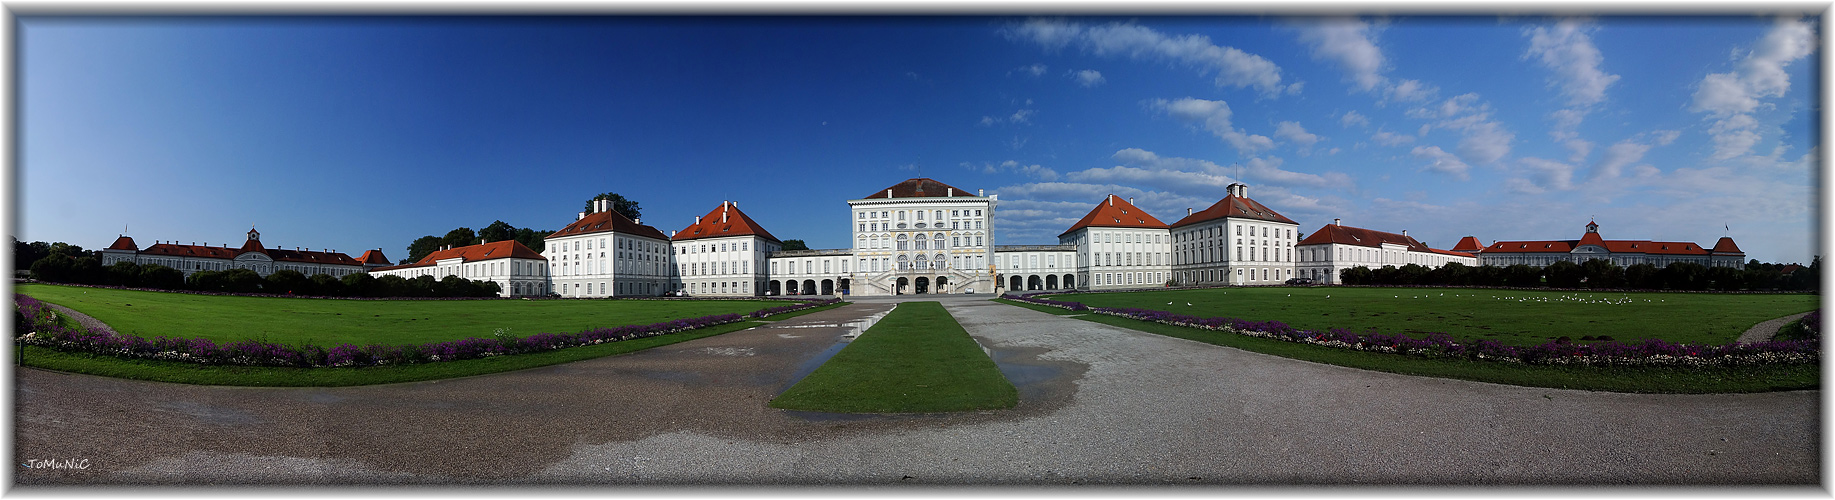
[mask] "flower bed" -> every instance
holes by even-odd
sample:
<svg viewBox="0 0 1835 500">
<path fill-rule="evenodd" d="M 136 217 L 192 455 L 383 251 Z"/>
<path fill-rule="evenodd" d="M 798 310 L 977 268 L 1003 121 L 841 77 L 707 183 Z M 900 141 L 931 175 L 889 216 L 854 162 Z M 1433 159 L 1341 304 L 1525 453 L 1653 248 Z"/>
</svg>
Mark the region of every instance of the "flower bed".
<svg viewBox="0 0 1835 500">
<path fill-rule="evenodd" d="M 1444 333 L 1432 333 L 1422 340 L 1403 335 L 1371 332 L 1358 333 L 1342 329 L 1322 331 L 1302 330 L 1277 321 L 1253 321 L 1221 317 L 1204 318 L 1148 309 L 1092 307 L 1076 302 L 1041 299 L 1018 296 L 1004 296 L 1010 300 L 1173 325 L 1338 348 L 1433 357 L 1442 357 L 1546 365 L 1597 365 L 1630 366 L 1667 365 L 1694 366 L 1776 363 L 1815 363 L 1819 361 L 1820 343 L 1816 340 L 1787 340 L 1719 345 L 1676 344 L 1657 339 L 1627 344 L 1611 341 L 1582 344 L 1554 341 L 1531 347 L 1512 346 L 1488 340 L 1460 344 Z"/>
<path fill-rule="evenodd" d="M 571 334 L 541 333 L 525 337 L 515 337 L 502 330 L 492 339 L 473 338 L 416 345 L 344 344 L 329 348 L 312 345 L 293 346 L 249 340 L 223 344 L 200 338 L 191 339 L 158 337 L 152 339 L 106 331 L 93 331 L 61 324 L 46 304 L 27 295 L 15 294 L 16 309 L 33 324 L 33 331 L 20 333 L 23 343 L 66 351 L 83 352 L 124 358 L 180 361 L 211 365 L 302 367 L 374 366 L 449 361 L 534 352 L 650 337 L 828 305 L 840 301 L 832 299 L 764 309 L 744 315 L 729 314 L 674 320 L 651 324 L 591 329 Z"/>
</svg>

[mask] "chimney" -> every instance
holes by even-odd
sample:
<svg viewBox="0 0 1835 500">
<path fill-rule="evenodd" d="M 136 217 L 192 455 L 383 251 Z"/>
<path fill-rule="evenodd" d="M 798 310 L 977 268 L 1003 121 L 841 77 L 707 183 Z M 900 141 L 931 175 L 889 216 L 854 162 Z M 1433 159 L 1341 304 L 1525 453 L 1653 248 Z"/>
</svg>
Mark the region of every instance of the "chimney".
<svg viewBox="0 0 1835 500">
<path fill-rule="evenodd" d="M 641 225 L 641 218 L 639 218 L 632 221 L 635 223 Z"/>
<path fill-rule="evenodd" d="M 953 197 L 953 187 L 951 187 L 946 190 L 947 193 L 946 196 Z"/>
<path fill-rule="evenodd" d="M 576 217 L 576 221 L 581 220 L 589 213 L 587 212 L 579 212 Z"/>
<path fill-rule="evenodd" d="M 1134 198 L 1132 197 L 1130 197 L 1128 201 L 1131 206 L 1134 202 Z"/>
<path fill-rule="evenodd" d="M 1407 237 L 1408 236 L 1408 232 L 1405 228 L 1401 233 L 1404 237 Z"/>
<path fill-rule="evenodd" d="M 889 188 L 887 191 L 887 195 L 888 199 L 893 197 L 893 193 L 892 189 Z"/>
<path fill-rule="evenodd" d="M 695 220 L 695 224 L 700 224 L 701 220 L 701 216 L 696 216 L 694 220 Z"/>
<path fill-rule="evenodd" d="M 1334 218 L 1334 223 L 1333 225 L 1337 226 L 1341 226 L 1342 224 L 1341 219 L 1339 218 Z"/>
<path fill-rule="evenodd" d="M 1114 197 L 1111 193 L 1106 201 L 1109 206 L 1113 206 Z"/>
<path fill-rule="evenodd" d="M 728 220 L 728 216 L 724 206 L 721 213 L 721 222 L 725 224 Z"/>
<path fill-rule="evenodd" d="M 671 237 L 669 238 L 674 238 L 677 232 L 676 230 L 671 230 L 669 236 Z"/>
<path fill-rule="evenodd" d="M 1187 211 L 1187 215 L 1188 217 L 1192 215 L 1193 213 L 1193 208 L 1188 206 Z"/>
<path fill-rule="evenodd" d="M 978 192 L 978 196 L 985 196 L 985 190 L 983 189 L 978 189 L 977 192 Z"/>
</svg>

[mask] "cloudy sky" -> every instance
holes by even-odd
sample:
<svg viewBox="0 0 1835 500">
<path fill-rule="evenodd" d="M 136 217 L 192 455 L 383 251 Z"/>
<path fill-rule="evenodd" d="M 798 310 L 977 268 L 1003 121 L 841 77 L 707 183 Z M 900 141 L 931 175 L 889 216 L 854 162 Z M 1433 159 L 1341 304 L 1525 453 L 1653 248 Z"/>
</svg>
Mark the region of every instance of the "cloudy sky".
<svg viewBox="0 0 1835 500">
<path fill-rule="evenodd" d="M 613 191 L 641 202 L 645 223 L 668 232 L 730 199 L 777 235 L 829 249 L 848 245 L 846 202 L 915 176 L 999 194 L 999 244 L 1047 244 L 1108 193 L 1129 198 L 1168 224 L 1218 201 L 1229 183 L 1247 182 L 1252 197 L 1313 231 L 1339 217 L 1348 225 L 1409 234 L 1444 249 L 1466 234 L 1492 240 L 1578 238 L 1592 219 L 1606 238 L 1712 242 L 1730 234 L 1752 259 L 1805 263 L 1816 253 L 1819 25 L 1813 17 L 1759 15 L 1724 17 L 1160 17 L 738 18 L 526 17 L 512 18 L 19 18 L 19 153 L 13 235 L 100 248 L 124 231 L 140 242 L 236 244 L 252 223 L 270 246 L 329 248 L 352 254 L 377 247 L 398 260 L 415 237 L 502 220 L 518 227 L 559 229 L 596 193 Z"/>
</svg>

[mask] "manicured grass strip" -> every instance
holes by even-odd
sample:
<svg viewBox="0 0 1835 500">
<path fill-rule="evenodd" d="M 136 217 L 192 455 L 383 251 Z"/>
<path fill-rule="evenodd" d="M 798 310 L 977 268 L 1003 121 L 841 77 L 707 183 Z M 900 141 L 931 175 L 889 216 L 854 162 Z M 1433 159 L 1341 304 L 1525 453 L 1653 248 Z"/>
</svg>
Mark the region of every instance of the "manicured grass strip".
<svg viewBox="0 0 1835 500">
<path fill-rule="evenodd" d="M 1338 327 L 1360 333 L 1373 328 L 1380 332 L 1422 338 L 1433 332 L 1445 333 L 1463 343 L 1490 340 L 1509 345 L 1534 346 L 1565 336 L 1577 341 L 1586 336 L 1606 335 L 1622 343 L 1654 338 L 1676 343 L 1721 345 L 1734 342 L 1741 333 L 1760 322 L 1816 309 L 1820 302 L 1817 294 L 1638 293 L 1599 291 L 1546 291 L 1440 288 L 1252 287 L 1233 288 L 1070 294 L 1042 298 L 1078 302 L 1091 307 L 1138 308 L 1202 317 L 1222 317 L 1258 321 L 1279 321 L 1301 329 L 1323 331 Z"/>
<path fill-rule="evenodd" d="M 250 339 L 289 345 L 383 344 L 388 345 L 417 344 L 455 340 L 471 337 L 491 338 L 499 327 L 520 338 L 546 332 L 577 332 L 594 328 L 650 324 L 672 320 L 726 314 L 740 314 L 792 304 L 786 301 L 742 300 L 366 300 L 225 296 L 33 284 L 15 286 L 15 292 L 70 308 L 100 320 L 118 332 L 143 337 L 205 338 L 221 344 Z"/>
<path fill-rule="evenodd" d="M 69 353 L 36 346 L 27 346 L 24 351 L 25 365 L 67 372 L 152 381 L 206 385 L 290 387 L 333 387 L 421 381 L 481 375 L 525 369 L 628 353 L 737 331 L 760 325 L 759 321 L 744 321 L 658 336 L 561 349 L 551 351 L 467 360 L 408 365 L 334 368 L 300 368 L 209 366 L 178 362 L 147 360 L 132 360 L 81 353 Z M 776 320 L 841 307 L 843 303 L 772 316 L 768 319 Z"/>
<path fill-rule="evenodd" d="M 794 410 L 847 413 L 920 413 L 1009 408 L 1017 404 L 1017 389 L 1001 375 L 994 362 L 938 302 L 907 302 L 900 305 L 821 366 L 771 402 L 772 407 Z"/>
<path fill-rule="evenodd" d="M 1064 316 L 1090 313 L 1071 311 L 1063 308 L 1040 305 L 1006 299 L 993 299 L 992 301 L 999 303 L 1020 307 L 1050 314 Z"/>
<path fill-rule="evenodd" d="M 1435 359 L 1385 353 L 1345 350 L 1137 320 L 1107 315 L 1089 314 L 1075 319 L 1294 359 L 1399 374 L 1447 378 L 1521 386 L 1637 393 L 1737 393 L 1820 389 L 1819 365 L 1764 365 L 1702 368 L 1682 367 L 1604 367 L 1531 365 L 1451 359 Z"/>
<path fill-rule="evenodd" d="M 37 346 L 27 346 L 24 355 L 26 365 L 53 370 L 132 379 L 204 385 L 297 387 L 334 387 L 420 381 L 489 374 L 544 366 L 620 354 L 722 334 L 759 325 L 757 321 L 745 321 L 659 336 L 534 353 L 445 362 L 391 366 L 325 368 L 301 368 L 214 366 L 155 360 L 131 360 L 80 353 L 68 353 Z"/>
</svg>

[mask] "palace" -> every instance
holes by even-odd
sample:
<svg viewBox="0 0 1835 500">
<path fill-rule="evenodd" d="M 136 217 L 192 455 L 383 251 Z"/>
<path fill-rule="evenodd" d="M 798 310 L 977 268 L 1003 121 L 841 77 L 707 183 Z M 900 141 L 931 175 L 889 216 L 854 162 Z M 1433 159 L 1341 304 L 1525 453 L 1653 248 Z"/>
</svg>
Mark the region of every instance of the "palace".
<svg viewBox="0 0 1835 500">
<path fill-rule="evenodd" d="M 1497 242 L 1486 248 L 1469 235 L 1448 251 L 1431 248 L 1408 235 L 1344 226 L 1339 219 L 1302 239 L 1298 223 L 1248 197 L 1248 185 L 1234 182 L 1218 202 L 1168 225 L 1124 198 L 1109 194 L 1059 236 L 1057 245 L 996 245 L 997 196 L 959 188 L 928 178 L 913 178 L 848 202 L 851 246 L 843 249 L 783 250 L 783 242 L 728 200 L 679 230 L 664 233 L 614 211 L 609 200 L 597 200 L 565 227 L 545 237 L 545 251 L 538 253 L 512 240 L 438 250 L 414 263 L 392 267 L 377 249 L 355 259 L 336 252 L 264 248 L 253 229 L 241 248 L 159 243 L 142 251 L 125 235 L 101 252 L 104 266 L 122 261 L 165 265 L 184 272 L 246 268 L 266 276 L 280 269 L 337 276 L 361 272 L 410 278 L 455 276 L 498 283 L 504 296 L 615 297 L 681 293 L 696 296 L 736 297 L 790 295 L 888 295 L 946 293 L 998 293 L 1008 290 L 1113 290 L 1182 285 L 1271 285 L 1299 276 L 1336 284 L 1342 271 L 1352 267 L 1535 264 L 1605 259 L 1621 266 L 1694 262 L 1707 266 L 1743 268 L 1744 254 L 1726 237 L 1710 249 L 1686 242 L 1603 240 L 1592 222 L 1580 240 Z"/>
<path fill-rule="evenodd" d="M 1457 250 L 1469 244 L 1475 246 L 1477 239 L 1469 236 L 1461 240 L 1455 251 L 1433 249 L 1409 236 L 1405 230 L 1400 234 L 1343 226 L 1340 218 L 1309 235 L 1297 245 L 1299 275 L 1324 284 L 1340 283 L 1340 274 L 1343 270 L 1358 267 L 1376 269 L 1386 266 L 1400 267 L 1412 264 L 1433 268 L 1456 262 L 1468 266 L 1476 266 L 1479 259 L 1471 253 Z"/>
<path fill-rule="evenodd" d="M 1562 261 L 1579 264 L 1591 259 L 1603 259 L 1621 267 L 1639 264 L 1650 264 L 1660 268 L 1678 262 L 1696 263 L 1708 267 L 1729 267 L 1743 270 L 1745 265 L 1744 254 L 1730 237 L 1721 237 L 1712 249 L 1690 242 L 1660 242 L 1644 240 L 1604 240 L 1598 233 L 1599 224 L 1590 221 L 1586 226 L 1586 233 L 1578 240 L 1522 241 L 1498 241 L 1478 252 L 1479 264 L 1500 267 L 1520 264 L 1541 267 Z"/>
<path fill-rule="evenodd" d="M 199 271 L 220 271 L 234 269 L 249 269 L 265 277 L 282 270 L 291 270 L 307 275 L 325 274 L 335 277 L 364 272 L 389 265 L 379 249 L 366 251 L 361 258 L 353 259 L 345 254 L 329 250 L 319 251 L 300 249 L 267 248 L 260 243 L 260 232 L 251 228 L 246 234 L 246 241 L 239 247 L 182 244 L 162 241 L 141 250 L 130 236 L 121 235 L 110 245 L 99 252 L 101 264 L 106 267 L 120 262 L 132 262 L 139 265 L 160 265 L 180 271 L 187 277 Z"/>
</svg>

